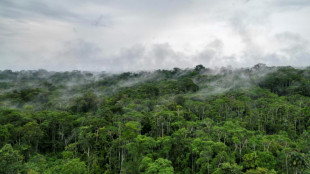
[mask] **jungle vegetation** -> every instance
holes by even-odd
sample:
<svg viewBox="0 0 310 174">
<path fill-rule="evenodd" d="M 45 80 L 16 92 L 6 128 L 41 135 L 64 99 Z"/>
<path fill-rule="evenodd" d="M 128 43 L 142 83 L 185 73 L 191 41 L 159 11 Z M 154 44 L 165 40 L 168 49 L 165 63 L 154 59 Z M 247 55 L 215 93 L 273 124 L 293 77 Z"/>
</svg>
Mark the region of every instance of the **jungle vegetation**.
<svg viewBox="0 0 310 174">
<path fill-rule="evenodd" d="M 91 174 L 135 174 L 139 173 L 152 174 L 161 173 L 198 174 L 303 174 L 310 173 L 309 163 L 310 159 L 310 68 L 278 67 L 269 67 L 263 64 L 258 64 L 251 68 L 234 69 L 230 67 L 211 69 L 198 65 L 191 69 L 158 70 L 150 72 L 128 72 L 117 74 L 102 72 L 86 72 L 82 71 L 56 72 L 43 70 L 21 71 L 1 70 L 0 76 L 0 173 L 8 174 L 23 173 L 34 174 L 38 173 Z"/>
</svg>

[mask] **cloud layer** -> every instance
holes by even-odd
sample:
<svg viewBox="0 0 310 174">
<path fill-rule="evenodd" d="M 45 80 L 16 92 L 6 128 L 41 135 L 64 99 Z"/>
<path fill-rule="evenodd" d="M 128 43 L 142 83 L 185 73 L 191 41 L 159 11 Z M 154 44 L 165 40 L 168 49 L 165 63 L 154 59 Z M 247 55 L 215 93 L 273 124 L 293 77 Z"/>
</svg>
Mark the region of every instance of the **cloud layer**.
<svg viewBox="0 0 310 174">
<path fill-rule="evenodd" d="M 251 66 L 260 62 L 270 65 L 281 65 L 306 66 L 310 65 L 310 51 L 309 47 L 310 33 L 310 26 L 307 19 L 310 14 L 310 0 L 224 0 L 220 1 L 210 0 L 203 1 L 195 0 L 159 0 L 155 1 L 147 0 L 140 0 L 133 2 L 129 0 L 96 0 L 92 1 L 72 0 L 65 1 L 31 0 L 24 1 L 12 0 L 1 0 L 0 5 L 0 69 L 11 69 L 15 70 L 28 69 L 43 69 L 61 71 L 78 69 L 82 70 L 118 72 L 127 71 L 149 70 L 178 67 L 184 68 L 202 64 L 208 67 L 218 67 L 231 65 L 236 67 Z"/>
</svg>

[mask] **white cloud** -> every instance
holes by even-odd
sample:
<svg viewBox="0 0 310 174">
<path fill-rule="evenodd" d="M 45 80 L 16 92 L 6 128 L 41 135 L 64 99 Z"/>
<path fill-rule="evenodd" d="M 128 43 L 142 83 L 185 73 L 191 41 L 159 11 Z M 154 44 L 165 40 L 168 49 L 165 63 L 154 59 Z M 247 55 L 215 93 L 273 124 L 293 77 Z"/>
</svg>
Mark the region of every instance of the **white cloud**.
<svg viewBox="0 0 310 174">
<path fill-rule="evenodd" d="M 50 70 L 71 70 L 76 69 L 98 71 L 111 71 L 116 72 L 123 71 L 146 70 L 179 67 L 185 68 L 200 64 L 208 66 L 251 66 L 259 62 L 271 65 L 282 65 L 305 66 L 310 64 L 309 53 L 310 26 L 307 19 L 310 14 L 310 2 L 306 0 L 225 0 L 221 1 L 209 0 L 204 1 L 194 0 L 190 1 L 180 0 L 137 1 L 123 0 L 86 1 L 78 0 L 61 1 L 35 0 L 24 1 L 12 0 L 1 0 L 0 5 L 0 69 L 11 69 L 15 70 L 44 68 Z"/>
</svg>

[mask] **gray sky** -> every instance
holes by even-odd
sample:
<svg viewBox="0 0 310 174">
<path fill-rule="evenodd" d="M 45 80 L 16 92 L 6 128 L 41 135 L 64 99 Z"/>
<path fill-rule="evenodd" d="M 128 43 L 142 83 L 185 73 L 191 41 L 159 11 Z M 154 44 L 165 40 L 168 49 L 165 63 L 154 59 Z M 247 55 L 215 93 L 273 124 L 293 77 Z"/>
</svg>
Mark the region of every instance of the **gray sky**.
<svg viewBox="0 0 310 174">
<path fill-rule="evenodd" d="M 43 69 L 60 71 L 77 69 L 82 70 L 115 72 L 145 70 L 164 69 L 176 67 L 184 68 L 202 64 L 211 68 L 231 65 L 237 67 L 252 66 L 257 63 L 264 63 L 271 65 L 310 66 L 310 49 L 309 45 L 310 35 L 310 0 L 304 0 L 151 0 L 30 0 L 0 0 L 0 69 L 11 69 L 15 70 L 30 69 Z"/>
</svg>

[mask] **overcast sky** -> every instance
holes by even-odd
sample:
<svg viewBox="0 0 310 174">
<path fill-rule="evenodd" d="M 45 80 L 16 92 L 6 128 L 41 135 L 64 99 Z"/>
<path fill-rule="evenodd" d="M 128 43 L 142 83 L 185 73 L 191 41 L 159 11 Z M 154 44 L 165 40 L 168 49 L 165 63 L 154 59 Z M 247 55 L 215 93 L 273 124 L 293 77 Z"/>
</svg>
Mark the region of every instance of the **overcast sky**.
<svg viewBox="0 0 310 174">
<path fill-rule="evenodd" d="M 113 72 L 164 69 L 193 67 L 199 63 L 211 68 L 231 65 L 235 67 L 249 67 L 259 63 L 270 65 L 310 66 L 310 49 L 309 45 L 310 37 L 310 0 L 88 0 L 0 0 L 0 69 L 20 70 L 25 69 L 44 69 L 57 71 L 74 70 L 104 71 Z"/>
</svg>

